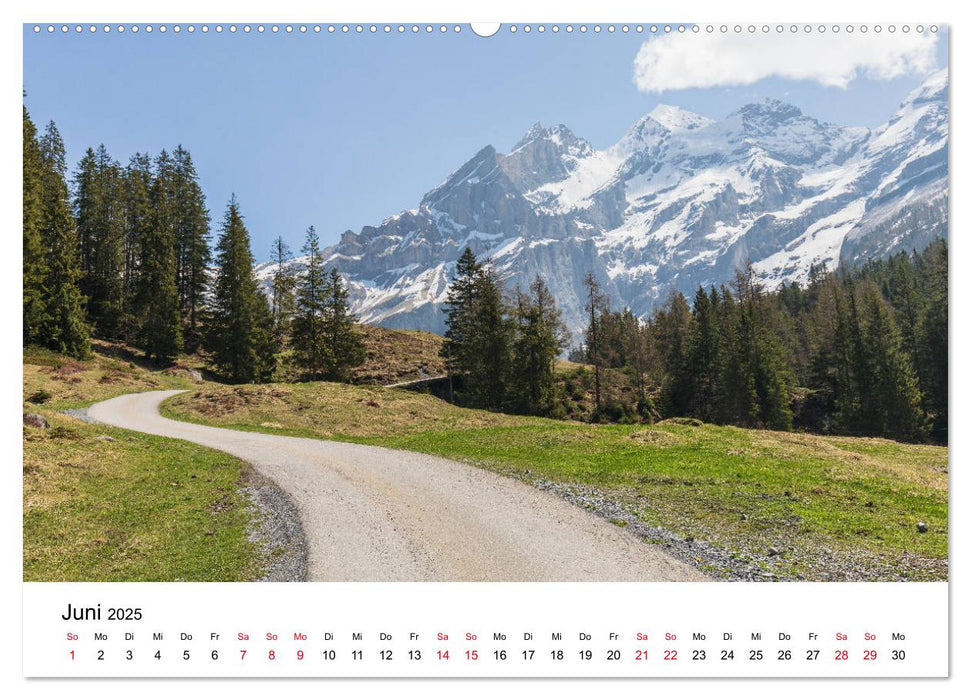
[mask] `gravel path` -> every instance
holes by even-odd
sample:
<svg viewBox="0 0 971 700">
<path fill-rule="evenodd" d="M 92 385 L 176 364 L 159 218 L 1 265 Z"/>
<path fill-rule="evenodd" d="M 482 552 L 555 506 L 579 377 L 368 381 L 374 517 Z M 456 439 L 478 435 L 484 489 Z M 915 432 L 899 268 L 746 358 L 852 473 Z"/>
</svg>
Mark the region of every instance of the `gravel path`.
<svg viewBox="0 0 971 700">
<path fill-rule="evenodd" d="M 694 581 L 706 579 L 699 571 L 617 527 L 554 496 L 510 478 L 445 459 L 377 447 L 230 430 L 170 420 L 159 416 L 158 404 L 178 391 L 156 391 L 117 397 L 91 406 L 86 413 L 97 421 L 127 429 L 194 442 L 242 458 L 287 493 L 297 509 L 307 544 L 307 579 L 315 581 Z"/>
</svg>

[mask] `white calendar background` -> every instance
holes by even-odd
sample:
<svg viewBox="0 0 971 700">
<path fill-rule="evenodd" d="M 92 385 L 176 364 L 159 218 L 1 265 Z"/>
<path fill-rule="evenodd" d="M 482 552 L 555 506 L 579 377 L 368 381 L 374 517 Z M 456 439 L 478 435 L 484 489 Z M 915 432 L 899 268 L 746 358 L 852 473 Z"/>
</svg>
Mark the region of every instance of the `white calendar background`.
<svg viewBox="0 0 971 700">
<path fill-rule="evenodd" d="M 31 583 L 24 585 L 24 674 L 29 677 L 896 677 L 942 677 L 948 674 L 948 587 L 946 583 L 792 584 L 633 583 L 599 584 L 554 583 L 168 584 L 83 584 Z M 64 620 L 69 604 L 76 609 L 98 609 L 101 620 Z"/>
<path fill-rule="evenodd" d="M 385 648 L 373 635 L 386 628 L 395 636 L 389 648 L 406 651 L 413 646 L 407 636 L 410 630 L 426 635 L 440 628 L 461 632 L 468 628 L 551 631 L 555 627 L 563 630 L 563 649 L 578 650 L 577 629 L 666 630 L 704 629 L 718 636 L 728 626 L 750 634 L 757 626 L 764 629 L 762 648 L 771 652 L 784 647 L 770 634 L 784 628 L 799 632 L 790 645 L 794 652 L 811 648 L 805 635 L 810 628 L 829 634 L 842 627 L 853 635 L 846 646 L 855 659 L 838 670 L 829 656 L 810 672 L 800 656 L 784 671 L 768 661 L 761 671 L 739 670 L 688 668 L 684 657 L 665 674 L 655 657 L 640 675 L 616 668 L 595 675 L 945 676 L 948 672 L 948 584 L 848 584 L 616 584 L 515 584 L 500 594 L 503 585 L 359 584 L 343 588 L 336 584 L 23 584 L 22 647 L 14 625 L 3 653 L 11 668 L 22 653 L 24 675 L 35 678 L 57 676 L 202 676 L 325 675 L 318 668 L 298 674 L 290 661 L 283 673 L 268 671 L 263 663 L 244 671 L 239 666 L 206 671 L 203 659 L 214 646 L 208 635 L 246 629 L 253 635 L 265 629 L 305 629 L 319 635 L 305 648 L 316 651 L 325 647 L 319 636 L 326 627 L 346 633 L 353 628 L 369 633 L 362 647 L 369 652 Z M 195 637 L 189 646 L 193 669 L 120 671 L 126 646 L 124 623 L 68 623 L 59 619 L 68 601 L 117 606 L 141 606 L 146 618 L 132 626 L 140 650 L 165 650 L 165 664 L 174 664 L 187 646 L 179 637 L 183 628 Z M 927 689 L 942 697 L 954 688 L 899 683 L 865 686 L 735 684 L 736 693 L 782 692 L 794 697 L 877 691 L 881 697 L 922 697 Z M 107 13 L 123 10 L 133 19 L 156 20 L 168 14 L 206 19 L 215 10 L 174 1 L 165 12 L 149 3 L 139 7 L 117 3 Z M 696 13 L 709 17 L 775 15 L 778 10 L 769 2 L 757 8 L 701 2 Z M 337 20 L 387 19 L 396 9 L 392 2 L 373 8 L 331 5 L 327 15 Z M 873 9 L 832 2 L 813 3 L 813 13 L 848 21 L 868 19 Z M 11 574 L 4 585 L 8 600 L 16 604 L 20 589 L 18 537 L 10 537 L 4 550 Z M 940 4 L 892 2 L 881 5 L 881 14 L 898 17 L 939 10 Z M 378 659 L 369 657 L 356 675 L 447 675 L 429 667 L 411 673 L 399 667 L 379 670 Z M 878 660 L 865 671 L 857 657 L 864 648 L 863 631 L 876 629 Z M 20 684 L 18 689 L 34 696 L 67 696 L 74 691 L 63 685 Z M 81 667 L 72 669 L 64 655 L 70 649 L 67 628 L 77 628 Z M 114 691 L 154 698 L 156 687 L 114 684 Z M 955 547 L 962 543 L 966 520 L 957 509 L 952 519 Z M 11 506 L 4 516 L 5 529 L 12 533 L 21 527 L 19 509 Z M 6 62 L 17 84 L 19 48 L 11 41 Z M 105 662 L 110 670 L 92 668 L 94 653 L 102 646 L 113 654 Z M 895 672 L 886 653 L 897 647 L 907 650 L 906 659 Z M 291 3 L 286 12 L 303 16 L 319 9 L 312 3 Z M 955 675 L 960 675 L 963 637 L 955 630 Z M 951 381 L 956 394 L 968 384 L 959 364 Z M 17 304 L 16 275 L 7 275 L 8 303 Z M 567 14 L 584 13 L 585 3 L 559 2 Z M 546 638 L 532 643 L 538 654 L 554 648 L 553 640 Z M 509 9 L 476 10 L 486 19 L 509 15 Z M 11 470 L 10 502 L 16 507 L 18 474 Z M 112 696 L 112 684 L 88 685 L 89 691 Z M 272 647 L 257 638 L 250 644 L 254 656 Z M 288 653 L 297 649 L 292 639 L 281 639 L 276 648 Z M 967 333 L 955 323 L 951 340 L 959 346 Z M 959 433 L 952 446 L 952 459 L 965 454 Z M 231 639 L 218 645 L 230 657 L 239 644 Z M 73 9 L 68 2 L 47 12 L 53 18 Z M 678 649 L 690 652 L 697 643 L 679 636 Z M 955 626 L 968 618 L 956 597 Z M 436 650 L 440 645 L 424 635 L 418 648 Z M 819 643 L 820 652 L 839 648 L 831 637 Z M 453 693 L 477 694 L 470 686 L 447 686 Z M 709 636 L 705 649 L 721 649 L 724 641 Z M 751 639 L 736 639 L 735 649 L 753 649 Z M 164 631 L 164 646 L 151 639 L 154 627 Z M 963 42 L 956 42 L 953 57 L 959 69 Z M 899 643 L 885 636 L 899 629 L 907 638 Z M 488 652 L 497 646 L 490 636 L 478 646 Z M 514 652 L 527 647 L 519 638 L 506 645 Z M 959 296 L 966 283 L 956 274 L 954 295 Z M 461 652 L 469 646 L 457 638 L 448 646 Z M 493 667 L 454 675 L 494 674 Z M 708 685 L 706 694 L 721 696 L 728 691 Z M 517 672 L 510 669 L 506 675 L 542 675 L 542 671 Z M 660 640 L 653 639 L 647 651 L 666 648 Z M 956 90 L 954 100 L 959 109 L 966 90 Z M 590 648 L 604 651 L 609 643 L 598 639 Z M 7 394 L 20 390 L 10 374 Z M 623 615 L 617 622 L 605 616 L 608 609 Z M 561 675 L 581 675 L 575 663 Z M 103 629 L 108 641 L 94 640 L 95 631 Z M 690 692 L 682 685 L 667 688 L 673 693 Z M 624 652 L 640 645 L 624 639 Z M 17 203 L 4 197 L 14 217 Z M 169 686 L 163 690 L 167 697 L 181 689 Z M 443 618 L 458 611 L 463 615 L 448 622 Z M 351 642 L 341 639 L 339 649 L 351 649 Z M 588 695 L 594 688 L 580 685 L 580 694 Z M 260 695 L 270 692 L 269 686 L 255 687 Z M 262 18 L 266 12 L 258 9 L 248 13 Z M 12 352 L 8 366 L 20 359 Z M 956 200 L 955 215 L 964 207 Z"/>
</svg>

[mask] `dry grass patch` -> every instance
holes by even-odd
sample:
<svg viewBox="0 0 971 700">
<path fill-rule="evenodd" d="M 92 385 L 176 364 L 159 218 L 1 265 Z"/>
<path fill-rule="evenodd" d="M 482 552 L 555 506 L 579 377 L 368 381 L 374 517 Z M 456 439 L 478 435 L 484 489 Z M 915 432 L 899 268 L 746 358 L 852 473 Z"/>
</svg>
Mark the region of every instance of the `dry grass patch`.
<svg viewBox="0 0 971 700">
<path fill-rule="evenodd" d="M 535 424 L 535 419 L 460 408 L 428 395 L 396 389 L 355 386 L 323 382 L 311 382 L 297 385 L 249 385 L 234 387 L 214 387 L 178 395 L 164 403 L 163 412 L 176 418 L 244 429 L 267 429 L 326 438 L 362 439 L 418 433 L 435 430 L 472 430 L 493 427 Z"/>
<path fill-rule="evenodd" d="M 395 330 L 362 324 L 357 328 L 362 334 L 366 349 L 366 359 L 363 365 L 354 369 L 353 378 L 354 383 L 383 385 L 445 375 L 445 363 L 439 353 L 444 339 L 440 336 L 429 332 L 408 330 Z"/>
<path fill-rule="evenodd" d="M 120 344 L 99 342 L 94 345 L 96 351 L 89 360 L 76 360 L 39 348 L 25 348 L 23 352 L 23 394 L 25 402 L 35 410 L 37 405 L 56 410 L 83 406 L 126 393 L 163 389 L 186 389 L 197 384 L 185 375 L 172 376 L 167 370 L 153 368 L 139 362 L 136 352 Z"/>
</svg>

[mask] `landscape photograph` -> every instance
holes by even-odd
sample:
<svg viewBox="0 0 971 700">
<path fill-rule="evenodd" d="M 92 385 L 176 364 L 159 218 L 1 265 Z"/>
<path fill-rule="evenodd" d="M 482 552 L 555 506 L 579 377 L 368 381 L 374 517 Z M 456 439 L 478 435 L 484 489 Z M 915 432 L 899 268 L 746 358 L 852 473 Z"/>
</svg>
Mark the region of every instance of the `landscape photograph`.
<svg viewBox="0 0 971 700">
<path fill-rule="evenodd" d="M 23 568 L 25 581 L 760 581 L 946 581 L 948 577 L 948 352 L 949 88 L 947 27 L 911 25 L 878 32 L 850 27 L 558 24 L 504 25 L 487 38 L 466 25 L 224 24 L 23 26 Z"/>
</svg>

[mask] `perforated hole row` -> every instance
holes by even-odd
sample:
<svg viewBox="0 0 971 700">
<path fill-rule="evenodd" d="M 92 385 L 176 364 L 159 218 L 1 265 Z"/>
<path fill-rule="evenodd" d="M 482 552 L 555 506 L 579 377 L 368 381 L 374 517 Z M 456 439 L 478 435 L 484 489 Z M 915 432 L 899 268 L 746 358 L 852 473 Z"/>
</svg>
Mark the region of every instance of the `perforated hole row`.
<svg viewBox="0 0 971 700">
<path fill-rule="evenodd" d="M 305 34 L 309 33 L 350 34 L 392 34 L 435 34 L 459 33 L 463 31 L 462 25 L 403 24 L 393 25 L 386 24 L 292 25 L 238 25 L 234 24 L 170 25 L 94 25 L 50 25 L 33 25 L 33 33 L 52 33 L 150 33 L 240 33 Z M 512 24 L 503 28 L 510 33 L 589 33 L 697 33 L 811 33 L 869 32 L 880 33 L 939 31 L 938 25 L 909 25 L 781 25 L 698 25 L 656 25 L 626 24 L 592 25 L 582 24 L 522 25 Z"/>
</svg>

